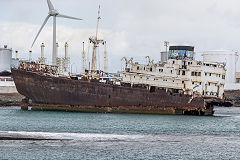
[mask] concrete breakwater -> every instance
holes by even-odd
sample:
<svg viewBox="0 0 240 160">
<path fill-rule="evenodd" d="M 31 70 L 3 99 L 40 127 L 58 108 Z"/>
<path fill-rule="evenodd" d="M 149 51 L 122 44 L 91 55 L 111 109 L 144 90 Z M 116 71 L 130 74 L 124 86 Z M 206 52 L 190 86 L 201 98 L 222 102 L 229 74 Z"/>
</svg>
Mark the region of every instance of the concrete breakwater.
<svg viewBox="0 0 240 160">
<path fill-rule="evenodd" d="M 22 94 L 16 93 L 0 93 L 0 106 L 20 106 L 20 104 L 22 100 L 24 97 L 25 96 L 20 95 Z"/>
</svg>

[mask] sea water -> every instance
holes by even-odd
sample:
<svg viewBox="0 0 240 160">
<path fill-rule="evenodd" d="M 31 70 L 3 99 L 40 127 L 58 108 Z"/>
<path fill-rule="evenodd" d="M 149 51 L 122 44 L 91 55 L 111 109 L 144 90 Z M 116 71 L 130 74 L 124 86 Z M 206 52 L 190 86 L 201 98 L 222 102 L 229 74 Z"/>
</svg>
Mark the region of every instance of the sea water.
<svg viewBox="0 0 240 160">
<path fill-rule="evenodd" d="M 240 159 L 240 108 L 215 108 L 215 112 L 214 116 L 179 116 L 157 115 L 129 114 L 111 114 L 89 113 L 79 113 L 40 111 L 25 111 L 18 109 L 20 107 L 0 108 L 0 137 L 17 138 L 13 140 L 0 140 L 0 159 L 101 159 L 197 159 Z M 31 138 L 27 140 L 23 138 Z"/>
</svg>

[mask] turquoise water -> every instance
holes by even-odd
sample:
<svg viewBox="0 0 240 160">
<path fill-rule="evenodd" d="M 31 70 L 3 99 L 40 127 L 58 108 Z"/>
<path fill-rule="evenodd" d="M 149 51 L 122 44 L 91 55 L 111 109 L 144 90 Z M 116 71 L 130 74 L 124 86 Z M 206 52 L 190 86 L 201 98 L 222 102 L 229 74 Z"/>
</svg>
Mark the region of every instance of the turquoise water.
<svg viewBox="0 0 240 160">
<path fill-rule="evenodd" d="M 43 139 L 47 140 L 0 140 L 0 159 L 240 159 L 240 108 L 215 108 L 216 112 L 214 116 L 210 117 L 186 116 L 147 115 L 133 114 L 107 114 L 52 112 L 34 111 L 23 111 L 16 107 L 0 109 L 0 137 L 9 137 Z"/>
</svg>

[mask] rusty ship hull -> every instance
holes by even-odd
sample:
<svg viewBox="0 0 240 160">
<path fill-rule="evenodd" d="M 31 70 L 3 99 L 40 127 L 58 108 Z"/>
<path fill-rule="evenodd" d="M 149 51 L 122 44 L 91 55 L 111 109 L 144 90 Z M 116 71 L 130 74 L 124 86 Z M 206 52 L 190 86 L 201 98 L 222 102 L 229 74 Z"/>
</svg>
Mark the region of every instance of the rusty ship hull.
<svg viewBox="0 0 240 160">
<path fill-rule="evenodd" d="M 90 112 L 117 113 L 132 113 L 155 114 L 173 114 L 182 115 L 186 114 L 193 115 L 213 115 L 213 106 L 205 101 L 202 97 L 197 97 L 193 98 L 193 96 L 176 93 L 170 94 L 163 89 L 157 89 L 153 92 L 151 92 L 147 89 L 143 87 L 137 87 L 121 85 L 106 84 L 90 80 L 75 80 L 64 77 L 61 77 L 46 75 L 36 72 L 19 69 L 12 69 L 12 75 L 18 92 L 26 97 L 26 100 L 32 100 L 32 110 L 50 110 L 67 111 Z"/>
</svg>

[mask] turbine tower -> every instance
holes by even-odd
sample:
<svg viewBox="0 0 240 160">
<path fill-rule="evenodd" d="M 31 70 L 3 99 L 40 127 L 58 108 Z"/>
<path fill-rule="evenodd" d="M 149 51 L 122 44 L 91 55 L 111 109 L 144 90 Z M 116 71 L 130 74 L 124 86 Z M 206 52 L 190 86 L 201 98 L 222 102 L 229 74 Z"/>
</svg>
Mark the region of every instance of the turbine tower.
<svg viewBox="0 0 240 160">
<path fill-rule="evenodd" d="M 52 65 L 56 65 L 56 17 L 66 18 L 71 19 L 78 20 L 82 20 L 82 19 L 69 16 L 68 16 L 61 14 L 56 10 L 54 8 L 50 0 L 47 0 L 49 11 L 48 15 L 44 21 L 41 27 L 34 40 L 32 44 L 32 48 L 34 44 L 40 33 L 50 17 L 52 16 L 53 18 L 53 44 L 52 61 Z"/>
</svg>

